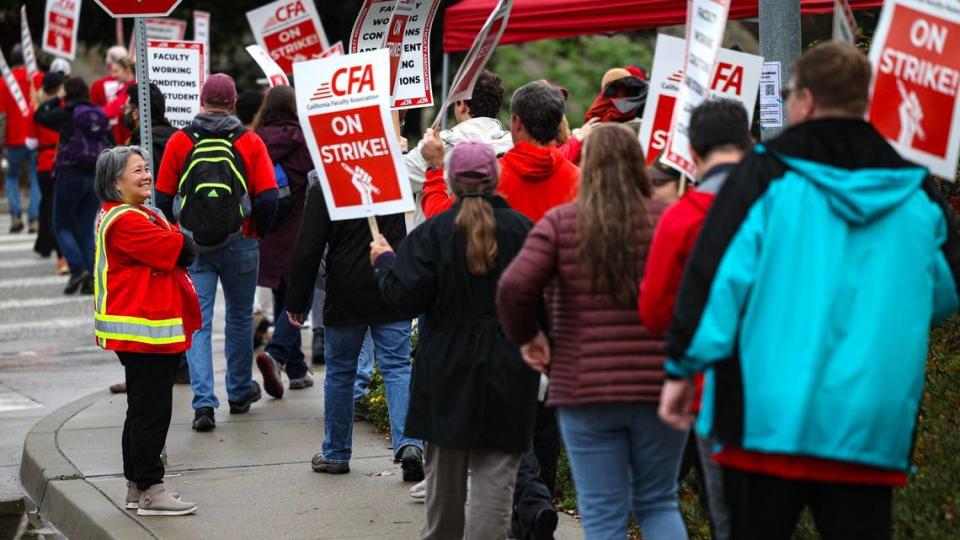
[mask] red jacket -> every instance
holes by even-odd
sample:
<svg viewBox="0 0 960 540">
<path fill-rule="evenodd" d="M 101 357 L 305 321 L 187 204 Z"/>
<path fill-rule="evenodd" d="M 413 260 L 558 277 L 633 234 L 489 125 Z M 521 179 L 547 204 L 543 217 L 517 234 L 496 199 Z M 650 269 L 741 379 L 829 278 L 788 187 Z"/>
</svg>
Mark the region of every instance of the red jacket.
<svg viewBox="0 0 960 540">
<path fill-rule="evenodd" d="M 29 137 L 36 137 L 34 123 L 32 118 L 35 108 L 32 104 L 31 95 L 31 89 L 29 84 L 25 66 L 19 66 L 11 70 L 14 77 L 17 81 L 30 111 L 27 116 L 23 116 L 17 103 L 5 82 L 0 81 L 0 111 L 5 112 L 7 117 L 6 122 L 5 145 L 9 147 L 16 146 L 21 146 L 25 144 L 25 139 Z M 32 82 L 33 89 L 40 89 L 42 82 L 42 73 L 37 73 L 34 77 Z"/>
<path fill-rule="evenodd" d="M 539 221 L 549 209 L 571 201 L 576 197 L 579 185 L 580 169 L 565 159 L 556 146 L 539 147 L 527 142 L 519 142 L 499 159 L 501 170 L 497 192 L 505 198 L 511 207 L 535 222 Z M 454 200 L 447 192 L 442 170 L 427 171 L 421 202 L 425 217 L 430 218 L 450 208 Z"/>
<path fill-rule="evenodd" d="M 190 349 L 193 332 L 201 327 L 200 307 L 194 286 L 186 270 L 177 264 L 185 239 L 176 226 L 145 206 L 137 208 L 124 204 L 109 202 L 102 206 L 96 225 L 95 278 L 95 332 L 98 345 L 106 349 L 129 352 L 175 354 Z"/>
<path fill-rule="evenodd" d="M 122 97 L 122 101 L 118 104 L 121 106 L 126 102 L 126 84 L 118 81 L 111 76 L 108 75 L 95 81 L 90 88 L 90 99 L 91 103 L 101 106 L 106 110 L 107 106 L 114 100 Z M 127 144 L 131 134 L 130 130 L 123 124 L 122 119 L 119 115 L 112 116 L 108 115 L 109 120 L 117 145 Z"/>
</svg>

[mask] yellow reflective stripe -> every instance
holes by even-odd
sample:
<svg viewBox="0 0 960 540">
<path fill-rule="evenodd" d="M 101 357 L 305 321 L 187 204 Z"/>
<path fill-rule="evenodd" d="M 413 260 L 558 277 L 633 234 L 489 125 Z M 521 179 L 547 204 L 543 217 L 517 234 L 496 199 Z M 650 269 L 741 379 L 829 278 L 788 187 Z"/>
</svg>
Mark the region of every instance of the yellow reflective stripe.
<svg viewBox="0 0 960 540">
<path fill-rule="evenodd" d="M 209 187 L 213 187 L 222 188 L 226 190 L 230 193 L 232 193 L 232 189 L 229 185 L 221 183 L 201 183 L 195 187 L 195 192 L 202 188 Z"/>
<path fill-rule="evenodd" d="M 158 344 L 167 343 L 185 342 L 185 335 L 182 323 L 180 318 L 162 320 L 153 320 L 133 317 L 102 315 L 98 314 L 95 318 L 95 334 L 100 338 Z"/>
<path fill-rule="evenodd" d="M 128 316 L 121 316 L 105 314 L 96 314 L 95 317 L 98 320 L 108 322 L 125 323 L 141 325 L 152 327 L 165 327 L 169 326 L 182 325 L 182 318 L 174 318 L 157 320 Z"/>
<path fill-rule="evenodd" d="M 178 187 L 178 192 L 179 192 L 186 178 L 192 169 L 197 163 L 204 162 L 208 162 L 212 163 L 226 161 L 242 185 L 244 184 L 243 176 L 241 174 L 235 167 L 231 158 L 225 157 L 219 157 L 215 158 L 198 158 L 193 160 L 190 165 L 181 177 Z"/>
<path fill-rule="evenodd" d="M 107 283 L 108 261 L 105 248 L 105 235 L 110 225 L 122 214 L 131 211 L 138 212 L 149 219 L 149 216 L 143 211 L 136 209 L 129 205 L 124 204 L 113 208 L 106 213 L 100 222 L 100 226 L 97 234 L 95 256 L 95 279 L 94 283 L 95 309 L 96 313 L 101 313 L 105 312 L 106 301 L 107 297 Z"/>
<path fill-rule="evenodd" d="M 106 347 L 106 340 L 125 341 L 129 341 L 155 345 L 159 345 L 185 342 L 185 336 L 181 335 L 171 337 L 155 338 L 144 336 L 122 334 L 118 334 L 107 332 L 96 331 L 96 336 L 101 339 L 101 347 Z"/>
</svg>

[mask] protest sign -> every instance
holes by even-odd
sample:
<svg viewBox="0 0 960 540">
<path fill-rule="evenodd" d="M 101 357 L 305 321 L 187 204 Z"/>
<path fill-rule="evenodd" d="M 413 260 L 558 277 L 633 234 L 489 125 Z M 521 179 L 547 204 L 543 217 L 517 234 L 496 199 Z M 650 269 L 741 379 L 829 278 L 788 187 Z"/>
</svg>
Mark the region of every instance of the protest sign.
<svg viewBox="0 0 960 540">
<path fill-rule="evenodd" d="M 205 75 L 209 75 L 210 71 L 210 65 L 209 61 L 210 55 L 210 13 L 203 11 L 193 11 L 193 41 L 203 43 L 204 47 L 204 57 Z"/>
<path fill-rule="evenodd" d="M 204 47 L 202 43 L 189 41 L 168 41 L 148 40 L 147 46 L 148 66 L 149 70 L 148 77 L 151 82 L 157 85 L 166 98 L 166 117 L 172 126 L 179 128 L 189 126 L 193 119 L 200 111 L 200 94 L 204 78 Z"/>
<path fill-rule="evenodd" d="M 777 128 L 783 126 L 783 104 L 781 96 L 781 62 L 763 62 L 760 86 L 760 122 L 761 128 Z"/>
<path fill-rule="evenodd" d="M 22 116 L 27 118 L 31 113 L 30 108 L 19 84 L 13 74 L 1 50 L 0 51 L 0 73 L 3 77 L 9 92 L 15 101 Z"/>
<path fill-rule="evenodd" d="M 414 210 L 412 191 L 391 119 L 389 88 L 389 55 L 385 49 L 294 63 L 298 115 L 323 191 L 331 220 L 342 220 L 400 213 Z"/>
<path fill-rule="evenodd" d="M 855 42 L 857 26 L 852 10 L 849 4 L 848 0 L 835 0 L 834 5 L 834 11 L 832 35 L 832 40 L 844 42 L 852 44 Z"/>
<path fill-rule="evenodd" d="M 648 165 L 666 150 L 676 102 L 684 79 L 683 66 L 685 47 L 684 39 L 658 34 L 653 65 L 650 74 L 650 84 L 639 133 L 640 142 Z M 716 65 L 709 80 L 710 97 L 733 99 L 744 105 L 748 118 L 752 121 L 763 64 L 761 57 L 727 49 L 719 49 Z"/>
<path fill-rule="evenodd" d="M 364 0 L 352 30 L 349 45 L 350 54 L 374 50 L 382 48 L 384 45 L 393 10 L 398 0 Z"/>
<path fill-rule="evenodd" d="M 392 109 L 404 109 L 429 106 L 433 104 L 429 49 L 431 29 L 439 0 L 399 0 L 392 15 L 386 40 L 386 44 L 390 53 L 391 93 L 393 97 Z"/>
<path fill-rule="evenodd" d="M 56 56 L 63 57 L 72 61 L 75 59 L 79 18 L 82 0 L 47 0 L 45 12 L 44 27 L 42 43 L 42 49 L 47 52 Z"/>
<path fill-rule="evenodd" d="M 246 15 L 257 43 L 274 59 L 285 73 L 292 73 L 292 63 L 317 58 L 329 45 L 313 0 L 279 0 L 248 12 Z"/>
<path fill-rule="evenodd" d="M 721 46 L 730 5 L 730 0 L 688 0 L 686 34 L 686 50 L 684 62 L 684 79 L 675 105 L 667 150 L 663 157 L 663 161 L 678 170 L 692 176 L 696 171 L 690 154 L 688 132 L 690 115 L 693 109 L 709 97 L 711 81 L 716 65 L 717 54 Z"/>
<path fill-rule="evenodd" d="M 960 109 L 957 98 L 960 87 L 960 10 L 955 4 L 932 0 L 886 0 L 870 51 L 870 59 L 873 67 L 872 98 L 868 114 L 870 122 L 907 159 L 928 167 L 932 173 L 954 181 L 960 154 Z"/>
<path fill-rule="evenodd" d="M 339 41 L 321 53 L 317 58 L 325 58 L 331 56 L 341 55 L 345 53 L 345 50 L 342 42 Z"/>
<path fill-rule="evenodd" d="M 187 21 L 178 19 L 162 18 L 148 18 L 145 20 L 146 26 L 146 33 L 148 40 L 169 41 L 183 41 L 186 33 Z"/>
<path fill-rule="evenodd" d="M 27 18 L 26 9 L 25 5 L 20 9 L 21 27 L 21 47 L 23 56 L 29 79 L 32 80 L 34 76 L 38 71 L 38 67 L 30 30 Z"/>
<path fill-rule="evenodd" d="M 449 105 L 457 101 L 468 100 L 472 97 L 473 88 L 480 73 L 495 49 L 507 25 L 512 5 L 514 0 L 500 0 L 478 34 L 452 81 L 450 93 L 446 97 L 434 121 L 432 128 L 437 128 L 444 116 Z"/>
<path fill-rule="evenodd" d="M 245 48 L 265 74 L 271 87 L 280 86 L 289 86 L 289 81 L 286 75 L 280 67 L 266 51 L 258 45 L 251 45 Z"/>
</svg>

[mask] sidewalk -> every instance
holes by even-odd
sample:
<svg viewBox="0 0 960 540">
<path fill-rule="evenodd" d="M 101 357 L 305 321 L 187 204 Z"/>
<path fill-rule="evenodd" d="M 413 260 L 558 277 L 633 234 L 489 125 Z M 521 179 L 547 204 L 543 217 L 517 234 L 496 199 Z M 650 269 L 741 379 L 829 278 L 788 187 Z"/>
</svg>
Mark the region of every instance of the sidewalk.
<svg viewBox="0 0 960 540">
<path fill-rule="evenodd" d="M 104 390 L 65 406 L 39 421 L 26 437 L 20 476 L 26 492 L 45 519 L 71 539 L 104 538 L 245 538 L 338 539 L 351 538 L 416 539 L 423 522 L 424 505 L 410 498 L 407 490 L 414 484 L 402 482 L 400 466 L 392 462 L 388 439 L 363 421 L 355 425 L 351 474 L 339 476 L 312 473 L 309 462 L 322 441 L 323 375 L 316 372 L 317 386 L 301 391 L 287 391 L 282 401 L 266 396 L 245 415 L 230 415 L 226 404 L 221 365 L 217 375 L 217 395 L 224 401 L 217 413 L 217 429 L 209 434 L 192 432 L 191 390 L 187 384 L 175 386 L 173 420 L 167 440 L 168 463 L 166 484 L 170 490 L 182 492 L 184 499 L 199 503 L 198 514 L 184 517 L 141 517 L 121 507 L 125 486 L 121 467 L 120 438 L 126 404 L 124 395 L 113 396 Z M 556 539 L 583 538 L 582 528 L 575 520 L 561 513 Z"/>
</svg>

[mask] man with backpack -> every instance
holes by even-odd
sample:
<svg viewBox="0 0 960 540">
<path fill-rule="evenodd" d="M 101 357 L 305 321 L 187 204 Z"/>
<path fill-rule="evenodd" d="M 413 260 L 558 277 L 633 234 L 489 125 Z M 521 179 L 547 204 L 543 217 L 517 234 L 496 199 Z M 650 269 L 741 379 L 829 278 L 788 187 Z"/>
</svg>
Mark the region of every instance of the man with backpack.
<svg viewBox="0 0 960 540">
<path fill-rule="evenodd" d="M 226 383 L 231 415 L 247 413 L 252 403 L 261 398 L 261 387 L 252 377 L 253 337 L 252 307 L 258 274 L 259 251 L 257 238 L 270 230 L 277 211 L 278 193 L 273 166 L 263 142 L 256 134 L 245 129 L 235 114 L 237 95 L 235 83 L 229 75 L 218 73 L 210 76 L 201 89 L 202 112 L 195 117 L 191 125 L 174 134 L 168 141 L 157 179 L 156 194 L 158 207 L 180 223 L 181 228 L 192 236 L 198 247 L 198 256 L 189 269 L 200 299 L 203 325 L 196 333 L 187 356 L 194 395 L 194 431 L 209 431 L 215 429 L 214 410 L 220 404 L 213 390 L 213 368 L 211 330 L 218 280 L 222 285 L 226 306 L 225 351 L 227 359 Z"/>
</svg>

